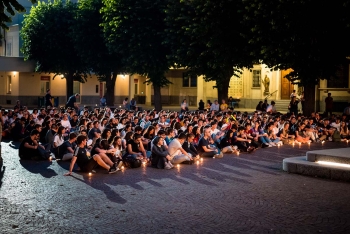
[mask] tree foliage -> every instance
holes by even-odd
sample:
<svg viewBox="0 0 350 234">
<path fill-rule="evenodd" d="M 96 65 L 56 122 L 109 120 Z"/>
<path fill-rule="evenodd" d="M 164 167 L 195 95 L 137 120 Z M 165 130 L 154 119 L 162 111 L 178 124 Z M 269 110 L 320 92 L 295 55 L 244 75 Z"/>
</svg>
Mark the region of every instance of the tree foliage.
<svg viewBox="0 0 350 234">
<path fill-rule="evenodd" d="M 111 106 L 114 105 L 114 93 L 117 74 L 124 72 L 121 60 L 121 54 L 117 52 L 110 53 L 106 45 L 102 26 L 100 25 L 102 22 L 102 15 L 100 11 L 103 5 L 101 0 L 86 0 L 78 2 L 78 9 L 76 21 L 73 27 L 73 38 L 76 50 L 79 56 L 84 60 L 87 65 L 97 76 L 101 82 L 106 82 L 107 94 L 106 92 L 107 105 Z"/>
<path fill-rule="evenodd" d="M 172 55 L 178 66 L 186 67 L 193 73 L 197 75 L 204 75 L 206 81 L 216 81 L 219 99 L 227 99 L 228 89 L 230 80 L 233 75 L 239 75 L 242 67 L 250 67 L 253 62 L 253 58 L 248 51 L 248 42 L 241 36 L 245 29 L 241 24 L 241 11 L 242 5 L 240 0 L 211 0 L 203 1 L 199 0 L 185 1 L 180 1 L 174 0 L 168 5 L 167 12 L 167 30 L 169 37 L 167 43 L 171 44 Z"/>
<path fill-rule="evenodd" d="M 126 65 L 127 71 L 131 73 L 137 73 L 148 77 L 147 84 L 152 83 L 154 88 L 154 101 L 156 109 L 161 109 L 161 102 L 160 87 L 166 86 L 170 83 L 164 76 L 165 73 L 173 63 L 166 57 L 170 52 L 169 47 L 163 43 L 166 37 L 165 30 L 165 9 L 167 1 L 161 0 L 156 0 L 151 2 L 146 0 L 103 0 L 104 6 L 101 11 L 104 17 L 104 21 L 103 26 L 109 49 L 113 53 L 117 52 L 122 54 L 122 63 Z"/>
<path fill-rule="evenodd" d="M 75 24 L 75 17 L 77 9 L 77 5 L 69 1 L 64 2 L 60 0 L 56 0 L 53 2 L 39 2 L 37 6 L 33 6 L 30 12 L 30 14 L 25 16 L 21 32 L 21 36 L 23 40 L 23 45 L 21 50 L 24 55 L 25 60 L 32 60 L 36 62 L 36 72 L 53 73 L 57 75 L 62 74 L 66 78 L 67 96 L 73 95 L 73 81 L 75 80 L 85 82 L 89 72 L 88 68 L 84 62 L 80 58 L 75 50 L 73 39 L 74 33 L 71 26 Z"/>
<path fill-rule="evenodd" d="M 252 45 L 257 46 L 258 50 L 252 50 L 255 56 L 263 60 L 264 63 L 272 67 L 284 69 L 289 68 L 294 69 L 287 77 L 293 82 L 304 86 L 309 84 L 313 85 L 317 84 L 320 78 L 327 79 L 334 75 L 338 67 L 346 61 L 346 57 L 350 55 L 350 46 L 349 41 L 350 37 L 349 24 L 350 1 L 327 1 L 305 0 L 298 1 L 292 0 L 271 1 L 265 0 L 243 0 L 245 7 L 243 22 L 250 30 L 246 37 Z"/>
<path fill-rule="evenodd" d="M 14 16 L 16 12 L 23 13 L 27 10 L 16 0 L 0 0 L 0 28 L 7 29 L 8 29 L 8 26 L 5 24 L 12 22 L 11 16 Z M 30 2 L 34 4 L 35 3 L 38 1 L 34 0 L 30 0 Z M 1 32 L 0 34 L 0 40 L 1 38 Z"/>
</svg>

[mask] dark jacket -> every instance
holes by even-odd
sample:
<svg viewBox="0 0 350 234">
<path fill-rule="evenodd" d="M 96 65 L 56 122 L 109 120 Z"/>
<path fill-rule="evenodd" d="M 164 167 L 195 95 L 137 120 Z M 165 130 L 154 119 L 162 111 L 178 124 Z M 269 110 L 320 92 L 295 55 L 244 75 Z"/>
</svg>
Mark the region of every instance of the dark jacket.
<svg viewBox="0 0 350 234">
<path fill-rule="evenodd" d="M 152 158 L 151 163 L 152 167 L 158 168 L 161 169 L 165 168 L 166 156 L 169 155 L 169 154 L 167 150 L 163 145 L 159 147 L 160 146 L 154 145 L 153 144 L 152 151 Z"/>
<path fill-rule="evenodd" d="M 192 154 L 192 156 L 194 156 L 198 155 L 198 153 L 195 147 L 192 143 L 188 143 L 186 140 L 182 146 L 183 149 L 188 153 Z"/>
</svg>

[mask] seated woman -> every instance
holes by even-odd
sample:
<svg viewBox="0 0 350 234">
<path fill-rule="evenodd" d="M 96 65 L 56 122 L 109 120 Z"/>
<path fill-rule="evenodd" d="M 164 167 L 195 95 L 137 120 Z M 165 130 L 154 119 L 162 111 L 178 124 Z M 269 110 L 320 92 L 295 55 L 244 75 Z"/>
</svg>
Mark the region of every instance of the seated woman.
<svg viewBox="0 0 350 234">
<path fill-rule="evenodd" d="M 340 129 L 340 133 L 341 141 L 345 141 L 349 139 L 350 139 L 350 136 L 348 126 L 347 127 L 346 122 L 342 121 L 344 122 L 341 122 Z"/>
<path fill-rule="evenodd" d="M 260 123 L 259 121 L 255 121 L 254 128 L 251 129 L 251 134 L 254 138 L 256 142 L 257 139 L 261 144 L 262 149 L 263 148 L 268 147 L 272 147 L 271 141 L 268 137 L 268 134 L 264 132 L 265 131 L 261 128 Z"/>
<path fill-rule="evenodd" d="M 301 122 L 295 132 L 295 140 L 298 142 L 303 143 L 307 143 L 311 142 L 309 138 L 309 136 L 306 136 L 304 131 L 305 125 L 305 124 Z"/>
<path fill-rule="evenodd" d="M 280 145 L 284 144 L 280 141 L 279 137 L 276 136 L 278 135 L 276 135 L 274 130 L 275 126 L 273 122 L 269 122 L 271 123 L 267 124 L 266 131 L 268 135 L 268 137 L 272 143 L 270 143 L 274 146 Z"/>
<path fill-rule="evenodd" d="M 152 153 L 152 158 L 151 163 L 152 167 L 160 169 L 166 168 L 164 169 L 170 169 L 174 167 L 171 163 L 172 158 L 169 154 L 165 146 L 164 145 L 164 139 L 161 137 L 156 137 L 153 142 Z"/>
<path fill-rule="evenodd" d="M 220 142 L 220 148 L 222 153 L 235 153 L 240 151 L 236 149 L 239 147 L 233 145 L 233 132 L 232 130 L 228 130 L 224 137 Z"/>
<path fill-rule="evenodd" d="M 287 144 L 291 142 L 290 141 L 294 142 L 295 136 L 296 135 L 293 135 L 289 134 L 289 126 L 290 126 L 289 122 L 285 122 L 284 126 L 283 127 L 278 134 L 278 135 L 280 139 L 283 143 L 283 144 Z"/>
<path fill-rule="evenodd" d="M 73 132 L 69 134 L 69 140 L 65 141 L 64 143 L 59 146 L 59 153 L 58 158 L 60 158 L 63 160 L 61 161 L 71 160 L 73 157 L 74 150 L 76 146 L 75 142 L 77 138 L 77 135 Z"/>
</svg>

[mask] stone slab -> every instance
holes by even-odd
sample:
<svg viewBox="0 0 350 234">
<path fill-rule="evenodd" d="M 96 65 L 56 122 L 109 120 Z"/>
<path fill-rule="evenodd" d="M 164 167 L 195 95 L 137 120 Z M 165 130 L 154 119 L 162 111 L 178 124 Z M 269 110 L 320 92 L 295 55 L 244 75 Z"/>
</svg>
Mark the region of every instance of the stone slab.
<svg viewBox="0 0 350 234">
<path fill-rule="evenodd" d="M 283 170 L 287 172 L 292 173 L 310 176 L 325 178 L 329 179 L 340 180 L 350 182 L 350 168 L 331 165 L 325 165 L 314 162 L 307 161 L 305 156 L 289 158 L 283 159 Z"/>
<path fill-rule="evenodd" d="M 334 162 L 339 163 L 350 164 L 350 148 L 338 148 L 338 149 L 318 150 L 314 151 L 310 151 L 306 153 L 306 160 L 310 162 L 323 161 Z"/>
</svg>

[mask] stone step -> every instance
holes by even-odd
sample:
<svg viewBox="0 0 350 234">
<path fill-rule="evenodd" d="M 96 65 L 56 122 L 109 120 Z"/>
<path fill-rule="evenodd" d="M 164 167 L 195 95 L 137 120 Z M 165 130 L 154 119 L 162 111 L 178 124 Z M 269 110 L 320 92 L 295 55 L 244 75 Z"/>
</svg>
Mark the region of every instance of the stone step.
<svg viewBox="0 0 350 234">
<path fill-rule="evenodd" d="M 310 151 L 306 153 L 306 160 L 310 162 L 314 162 L 321 161 L 331 162 L 347 164 L 350 166 L 350 148 L 338 148 L 338 149 L 318 150 L 314 151 Z"/>
<path fill-rule="evenodd" d="M 283 160 L 283 170 L 290 173 L 300 174 L 310 176 L 320 177 L 330 179 L 341 180 L 350 182 L 350 148 L 339 148 L 337 149 L 319 150 L 306 152 L 306 156 L 287 158 Z"/>
<path fill-rule="evenodd" d="M 346 167 L 335 165 L 326 165 L 314 162 L 307 161 L 305 156 L 289 158 L 283 159 L 283 170 L 287 172 L 309 176 L 324 178 L 329 179 L 340 180 L 350 182 L 350 167 Z"/>
</svg>

